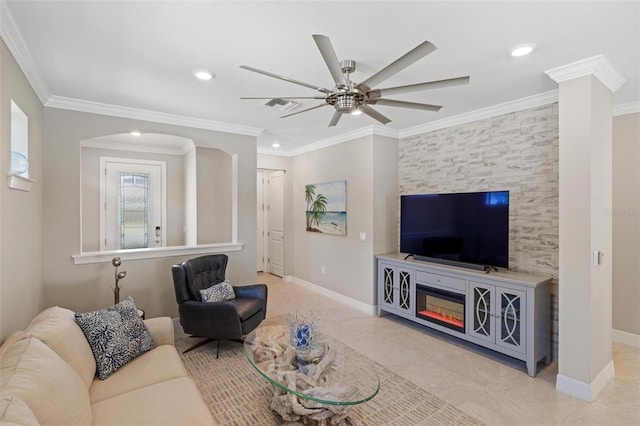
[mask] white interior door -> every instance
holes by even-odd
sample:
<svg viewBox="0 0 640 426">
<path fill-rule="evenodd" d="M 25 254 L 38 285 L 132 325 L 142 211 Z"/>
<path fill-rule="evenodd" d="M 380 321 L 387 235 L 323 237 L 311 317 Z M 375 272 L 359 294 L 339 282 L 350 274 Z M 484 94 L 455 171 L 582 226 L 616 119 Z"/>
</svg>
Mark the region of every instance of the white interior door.
<svg viewBox="0 0 640 426">
<path fill-rule="evenodd" d="M 265 251 L 264 247 L 265 243 L 264 233 L 265 227 L 265 216 L 264 211 L 265 211 L 264 188 L 264 172 L 260 170 L 257 173 L 257 244 L 257 272 L 265 271 Z"/>
<path fill-rule="evenodd" d="M 284 273 L 284 171 L 273 171 L 268 174 L 267 183 L 267 214 L 268 218 L 267 222 L 268 254 L 268 272 L 278 276 L 282 277 Z"/>
</svg>

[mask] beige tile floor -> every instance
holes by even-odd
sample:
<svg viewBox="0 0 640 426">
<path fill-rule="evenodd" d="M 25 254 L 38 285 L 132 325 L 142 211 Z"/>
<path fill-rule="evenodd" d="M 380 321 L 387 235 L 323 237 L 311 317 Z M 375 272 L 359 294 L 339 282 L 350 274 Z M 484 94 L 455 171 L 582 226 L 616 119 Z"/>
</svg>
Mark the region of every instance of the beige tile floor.
<svg viewBox="0 0 640 426">
<path fill-rule="evenodd" d="M 436 396 L 489 425 L 640 425 L 640 349 L 615 343 L 613 347 L 615 378 L 609 382 L 594 402 L 588 403 L 555 390 L 556 364 L 546 365 L 539 363 L 537 376 L 533 379 L 527 375 L 525 363 L 456 339 L 391 315 L 382 317 L 372 316 L 352 309 L 347 305 L 271 275 L 259 273 L 257 282 L 266 282 L 269 288 L 268 317 L 283 315 L 299 310 L 305 312 L 311 310 L 320 317 L 320 331 L 341 340 L 368 357 Z"/>
</svg>

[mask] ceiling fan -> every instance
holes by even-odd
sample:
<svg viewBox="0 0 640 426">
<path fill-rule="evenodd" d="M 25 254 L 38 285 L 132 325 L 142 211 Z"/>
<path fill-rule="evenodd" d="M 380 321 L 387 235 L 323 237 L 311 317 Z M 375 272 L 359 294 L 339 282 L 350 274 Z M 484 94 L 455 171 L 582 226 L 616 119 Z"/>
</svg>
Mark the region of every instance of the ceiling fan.
<svg viewBox="0 0 640 426">
<path fill-rule="evenodd" d="M 365 113 L 384 125 L 392 121 L 370 106 L 379 105 L 407 108 L 430 111 L 438 111 L 442 106 L 396 100 L 383 98 L 385 96 L 466 84 L 471 80 L 469 76 L 460 77 L 380 89 L 372 88 L 429 54 L 437 49 L 432 43 L 425 41 L 387 66 L 360 83 L 354 83 L 350 78 L 350 74 L 356 70 L 356 63 L 352 60 L 344 60 L 339 62 L 329 38 L 323 35 L 313 35 L 314 40 L 328 68 L 336 86 L 332 90 L 241 64 L 240 68 L 313 89 L 323 93 L 323 96 L 303 97 L 279 97 L 283 99 L 313 99 L 324 100 L 324 102 L 309 108 L 282 116 L 281 119 L 329 105 L 336 109 L 328 127 L 336 126 L 342 115 L 346 113 L 354 114 Z M 271 99 L 274 97 L 243 97 L 240 99 Z"/>
</svg>

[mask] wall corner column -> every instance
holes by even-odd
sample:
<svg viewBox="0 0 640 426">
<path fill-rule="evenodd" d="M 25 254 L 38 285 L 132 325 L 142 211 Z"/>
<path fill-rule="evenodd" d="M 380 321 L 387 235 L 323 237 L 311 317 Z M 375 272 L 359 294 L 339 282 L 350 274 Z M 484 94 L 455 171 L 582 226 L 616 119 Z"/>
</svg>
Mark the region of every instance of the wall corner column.
<svg viewBox="0 0 640 426">
<path fill-rule="evenodd" d="M 591 403 L 614 374 L 612 355 L 612 95 L 625 81 L 604 56 L 600 55 L 546 71 L 547 75 L 559 84 L 559 324 L 559 347 L 556 389 Z"/>
</svg>

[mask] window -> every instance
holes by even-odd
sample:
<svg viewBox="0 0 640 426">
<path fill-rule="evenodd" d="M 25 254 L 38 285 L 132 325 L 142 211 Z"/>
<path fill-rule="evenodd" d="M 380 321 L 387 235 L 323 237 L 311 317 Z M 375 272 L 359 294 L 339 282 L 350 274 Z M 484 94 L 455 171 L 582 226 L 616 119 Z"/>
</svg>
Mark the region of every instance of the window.
<svg viewBox="0 0 640 426">
<path fill-rule="evenodd" d="M 166 214 L 165 199 L 166 163 L 161 161 L 153 161 L 133 159 L 101 157 L 100 162 L 102 171 L 100 180 L 101 194 L 101 207 L 100 219 L 101 233 L 100 237 L 102 250 L 117 250 L 159 247 L 165 246 L 165 232 Z"/>
<path fill-rule="evenodd" d="M 28 118 L 26 115 L 12 99 L 11 101 L 11 173 L 24 177 L 28 177 L 28 170 L 29 166 L 28 161 Z"/>
</svg>

